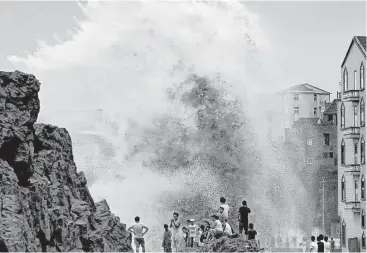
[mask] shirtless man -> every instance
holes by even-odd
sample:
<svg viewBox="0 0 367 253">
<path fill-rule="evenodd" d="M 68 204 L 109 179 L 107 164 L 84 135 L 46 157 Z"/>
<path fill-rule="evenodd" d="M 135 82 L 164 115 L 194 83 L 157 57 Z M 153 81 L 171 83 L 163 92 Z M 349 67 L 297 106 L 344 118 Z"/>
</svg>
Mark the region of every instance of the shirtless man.
<svg viewBox="0 0 367 253">
<path fill-rule="evenodd" d="M 145 246 L 144 235 L 148 232 L 149 228 L 144 225 L 140 223 L 140 217 L 136 216 L 138 217 L 135 217 L 135 222 L 137 222 L 126 230 L 134 234 L 134 241 L 136 248 L 136 253 L 140 252 L 139 251 L 140 245 L 142 248 L 142 252 L 145 252 Z M 145 232 L 143 231 L 145 228 Z"/>
</svg>

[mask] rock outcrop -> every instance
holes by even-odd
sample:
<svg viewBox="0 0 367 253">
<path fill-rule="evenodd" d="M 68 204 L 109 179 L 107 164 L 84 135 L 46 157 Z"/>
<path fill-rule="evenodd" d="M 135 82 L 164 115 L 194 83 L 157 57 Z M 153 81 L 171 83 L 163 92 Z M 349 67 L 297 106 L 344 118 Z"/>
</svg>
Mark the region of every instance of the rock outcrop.
<svg viewBox="0 0 367 253">
<path fill-rule="evenodd" d="M 112 214 L 106 201 L 94 203 L 87 187 L 87 181 L 82 171 L 78 174 L 73 158 L 71 139 L 66 129 L 44 124 L 35 124 L 40 108 L 38 93 L 40 89 L 40 82 L 33 76 L 15 70 L 15 72 L 0 72 L 0 252 L 76 251 L 118 251 L 123 252 L 132 251 L 131 244 L 131 234 L 126 231 L 126 226 L 120 223 L 119 218 Z"/>
</svg>

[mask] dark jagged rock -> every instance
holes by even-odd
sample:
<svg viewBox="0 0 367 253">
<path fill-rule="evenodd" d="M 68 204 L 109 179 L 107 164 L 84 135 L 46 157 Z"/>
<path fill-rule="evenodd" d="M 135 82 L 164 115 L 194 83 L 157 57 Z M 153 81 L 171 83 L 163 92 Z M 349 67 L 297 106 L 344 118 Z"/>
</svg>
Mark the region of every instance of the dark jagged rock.
<svg viewBox="0 0 367 253">
<path fill-rule="evenodd" d="M 66 129 L 44 124 L 35 124 L 40 108 L 38 94 L 40 87 L 40 82 L 33 76 L 15 70 L 15 72 L 0 72 L 0 239 L 0 252 L 7 252 L 76 251 L 116 251 L 125 252 L 132 251 L 131 244 L 131 234 L 126 231 L 126 226 L 120 223 L 119 219 L 111 213 L 106 201 L 94 203 L 87 187 L 87 181 L 83 172 L 78 173 L 73 158 L 71 139 Z"/>
<path fill-rule="evenodd" d="M 216 240 L 210 241 L 204 245 L 205 246 L 201 248 L 200 252 L 256 252 L 263 251 L 258 247 L 257 247 L 255 242 L 253 241 L 244 241 L 238 238 L 220 237 L 222 238 L 220 238 Z"/>
</svg>

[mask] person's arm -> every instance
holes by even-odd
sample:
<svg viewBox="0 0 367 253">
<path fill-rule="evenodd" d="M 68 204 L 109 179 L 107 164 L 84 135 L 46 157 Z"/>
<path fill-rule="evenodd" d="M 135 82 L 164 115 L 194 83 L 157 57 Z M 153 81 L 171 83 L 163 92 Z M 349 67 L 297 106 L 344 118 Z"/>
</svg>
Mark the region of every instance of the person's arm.
<svg viewBox="0 0 367 253">
<path fill-rule="evenodd" d="M 147 226 L 143 225 L 143 229 L 146 229 L 145 232 L 141 233 L 144 235 L 149 231 L 149 228 Z"/>
<path fill-rule="evenodd" d="M 174 222 L 174 226 L 177 228 L 179 228 L 181 224 L 180 220 L 177 220 L 177 222 Z"/>
<path fill-rule="evenodd" d="M 126 230 L 129 231 L 131 234 L 132 232 L 135 236 L 135 232 L 132 226 L 131 226 Z"/>
<path fill-rule="evenodd" d="M 251 209 L 249 207 L 248 209 L 248 213 L 251 213 Z"/>
</svg>

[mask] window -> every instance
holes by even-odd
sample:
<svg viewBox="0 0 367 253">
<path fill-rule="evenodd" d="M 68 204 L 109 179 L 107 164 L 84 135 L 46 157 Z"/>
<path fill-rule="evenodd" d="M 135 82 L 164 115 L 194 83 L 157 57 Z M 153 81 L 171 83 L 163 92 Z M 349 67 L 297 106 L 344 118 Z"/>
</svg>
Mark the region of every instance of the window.
<svg viewBox="0 0 367 253">
<path fill-rule="evenodd" d="M 362 209 L 361 216 L 361 224 L 362 228 L 365 228 L 365 211 L 366 210 Z"/>
<path fill-rule="evenodd" d="M 344 165 L 345 163 L 345 145 L 344 140 L 342 140 L 341 147 L 341 164 Z"/>
<path fill-rule="evenodd" d="M 307 157 L 307 164 L 312 164 L 312 158 L 311 157 Z"/>
<path fill-rule="evenodd" d="M 330 159 L 331 158 L 335 157 L 333 156 L 333 152 L 330 152 L 329 155 Z"/>
<path fill-rule="evenodd" d="M 317 94 L 314 94 L 314 101 L 317 101 Z"/>
<path fill-rule="evenodd" d="M 314 117 L 318 116 L 317 115 L 317 108 L 315 106 L 314 111 Z"/>
<path fill-rule="evenodd" d="M 342 129 L 345 128 L 345 110 L 344 103 L 342 103 L 341 108 L 341 127 Z"/>
<path fill-rule="evenodd" d="M 361 199 L 364 200 L 365 198 L 365 180 L 364 175 L 362 175 L 361 182 Z"/>
<path fill-rule="evenodd" d="M 344 68 L 343 81 L 344 87 L 343 85 L 343 90 L 344 92 L 348 90 L 348 73 L 346 68 Z"/>
<path fill-rule="evenodd" d="M 365 126 L 365 104 L 362 96 L 360 107 L 360 124 L 362 127 Z"/>
<path fill-rule="evenodd" d="M 361 160 L 361 164 L 365 164 L 365 143 L 363 135 L 361 139 L 361 145 L 360 147 L 361 151 L 360 149 L 361 154 L 360 159 Z"/>
<path fill-rule="evenodd" d="M 294 100 L 299 100 L 299 94 L 294 94 Z"/>
<path fill-rule="evenodd" d="M 358 164 L 358 142 L 355 142 L 354 145 L 354 164 Z"/>
<path fill-rule="evenodd" d="M 365 249 L 366 247 L 366 239 L 365 234 L 363 231 L 362 237 L 362 241 L 361 245 L 362 243 L 362 248 Z"/>
<path fill-rule="evenodd" d="M 326 152 L 323 153 L 323 158 L 328 158 L 328 153 Z"/>
<path fill-rule="evenodd" d="M 307 141 L 307 145 L 311 146 L 312 144 L 312 139 L 308 139 Z"/>
<path fill-rule="evenodd" d="M 341 200 L 344 201 L 345 201 L 346 195 L 345 182 L 345 178 L 343 174 L 341 184 Z"/>
<path fill-rule="evenodd" d="M 354 127 L 357 127 L 358 125 L 358 115 L 357 104 L 355 104 L 353 105 L 354 117 Z"/>
<path fill-rule="evenodd" d="M 355 69 L 354 74 L 354 90 L 357 90 L 357 72 Z"/>
<path fill-rule="evenodd" d="M 358 182 L 359 181 L 355 180 L 355 185 L 354 183 L 355 191 L 355 202 L 359 201 L 358 200 Z"/>
<path fill-rule="evenodd" d="M 346 244 L 346 224 L 344 220 L 343 219 L 342 226 L 342 244 L 345 248 Z"/>
<path fill-rule="evenodd" d="M 324 135 L 324 145 L 330 145 L 330 135 L 331 134 L 327 133 L 322 134 Z"/>
<path fill-rule="evenodd" d="M 365 82 L 364 77 L 364 65 L 362 61 L 360 69 L 360 89 L 363 90 L 364 88 L 364 80 Z"/>
<path fill-rule="evenodd" d="M 299 114 L 299 107 L 294 107 L 293 111 L 295 115 L 296 114 Z"/>
</svg>

